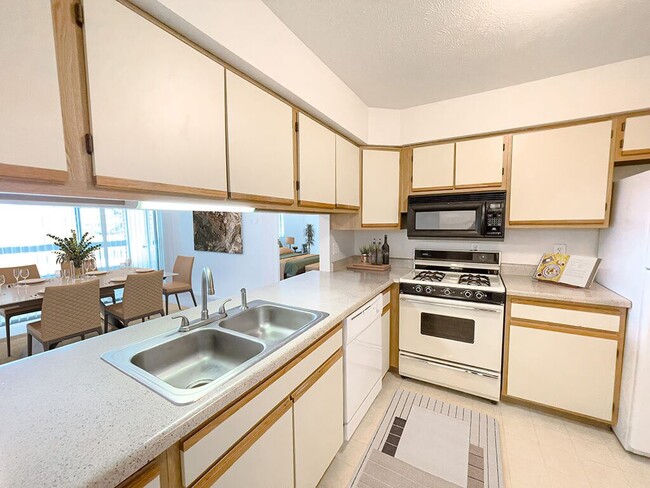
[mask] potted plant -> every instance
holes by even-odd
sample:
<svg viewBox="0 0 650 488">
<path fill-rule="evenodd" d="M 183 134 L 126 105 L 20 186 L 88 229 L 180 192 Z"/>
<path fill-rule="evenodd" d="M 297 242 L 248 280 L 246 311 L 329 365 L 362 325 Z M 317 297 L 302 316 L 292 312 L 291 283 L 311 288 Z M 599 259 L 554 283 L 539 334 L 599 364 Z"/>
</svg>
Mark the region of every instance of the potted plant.
<svg viewBox="0 0 650 488">
<path fill-rule="evenodd" d="M 92 242 L 93 237 L 88 238 L 88 232 L 84 233 L 79 240 L 76 231 L 73 229 L 70 237 L 59 237 L 48 233 L 47 236 L 53 239 L 54 245 L 60 249 L 53 252 L 57 255 L 56 264 L 67 262 L 74 264 L 74 273 L 76 277 L 81 273 L 83 262 L 87 259 L 92 258 L 95 251 L 101 248 L 101 245 Z"/>
<path fill-rule="evenodd" d="M 359 248 L 361 256 L 361 262 L 364 263 L 368 263 L 369 261 L 370 255 L 370 251 L 369 246 L 365 245 Z"/>
<path fill-rule="evenodd" d="M 315 230 L 313 224 L 306 224 L 305 230 L 304 232 L 305 240 L 305 244 L 307 247 L 307 251 L 309 254 L 311 250 L 311 246 L 315 244 Z"/>
</svg>

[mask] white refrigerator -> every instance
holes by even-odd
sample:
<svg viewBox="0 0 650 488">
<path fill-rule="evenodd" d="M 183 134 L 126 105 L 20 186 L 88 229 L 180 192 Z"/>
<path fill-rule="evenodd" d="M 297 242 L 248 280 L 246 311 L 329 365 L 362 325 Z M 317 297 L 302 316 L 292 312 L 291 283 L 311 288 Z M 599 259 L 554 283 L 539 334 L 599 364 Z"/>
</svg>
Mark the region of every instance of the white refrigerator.
<svg viewBox="0 0 650 488">
<path fill-rule="evenodd" d="M 609 228 L 600 231 L 599 254 L 602 261 L 596 280 L 603 285 L 630 300 L 633 306 L 628 312 L 621 392 L 619 419 L 614 431 L 626 450 L 650 457 L 650 170 L 618 181 L 614 184 L 612 204 L 612 217 Z"/>
</svg>

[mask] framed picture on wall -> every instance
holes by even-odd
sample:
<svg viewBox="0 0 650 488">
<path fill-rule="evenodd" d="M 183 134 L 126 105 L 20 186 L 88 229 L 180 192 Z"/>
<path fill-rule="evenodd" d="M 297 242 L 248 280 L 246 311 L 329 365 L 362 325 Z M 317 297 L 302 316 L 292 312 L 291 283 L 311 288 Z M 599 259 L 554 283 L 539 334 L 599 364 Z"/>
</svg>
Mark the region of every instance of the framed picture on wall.
<svg viewBox="0 0 650 488">
<path fill-rule="evenodd" d="M 239 254 L 243 254 L 242 225 L 242 214 L 230 212 L 194 211 L 193 218 L 194 250 L 199 251 Z"/>
</svg>

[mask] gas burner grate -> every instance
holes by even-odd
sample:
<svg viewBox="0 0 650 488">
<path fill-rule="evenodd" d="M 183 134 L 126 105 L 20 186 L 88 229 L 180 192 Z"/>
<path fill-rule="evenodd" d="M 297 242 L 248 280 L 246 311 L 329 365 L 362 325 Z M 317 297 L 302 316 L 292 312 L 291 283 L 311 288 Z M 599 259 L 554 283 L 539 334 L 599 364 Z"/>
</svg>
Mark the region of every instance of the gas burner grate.
<svg viewBox="0 0 650 488">
<path fill-rule="evenodd" d="M 490 281 L 488 277 L 480 275 L 470 274 L 462 274 L 458 280 L 458 284 L 466 285 L 481 286 L 490 286 Z"/>
<path fill-rule="evenodd" d="M 433 271 L 425 270 L 427 271 L 422 271 L 416 274 L 414 277 L 415 280 L 424 281 L 430 281 L 441 282 L 445 276 L 445 273 L 438 271 Z"/>
</svg>

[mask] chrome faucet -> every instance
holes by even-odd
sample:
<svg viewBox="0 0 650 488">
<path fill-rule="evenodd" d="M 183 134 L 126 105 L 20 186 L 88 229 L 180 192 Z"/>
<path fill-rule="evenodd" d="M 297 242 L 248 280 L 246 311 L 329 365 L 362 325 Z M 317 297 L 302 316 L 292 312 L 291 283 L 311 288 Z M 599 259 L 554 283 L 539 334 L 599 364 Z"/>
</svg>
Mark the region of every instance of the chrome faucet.
<svg viewBox="0 0 650 488">
<path fill-rule="evenodd" d="M 209 315 L 207 304 L 208 302 L 207 295 L 214 295 L 215 293 L 213 278 L 210 268 L 204 267 L 202 272 L 201 285 L 202 303 L 201 316 L 201 320 L 208 320 Z"/>
<path fill-rule="evenodd" d="M 241 305 L 240 307 L 241 311 L 244 311 L 248 309 L 246 290 L 247 289 L 243 288 L 239 291 L 241 291 Z"/>
</svg>

